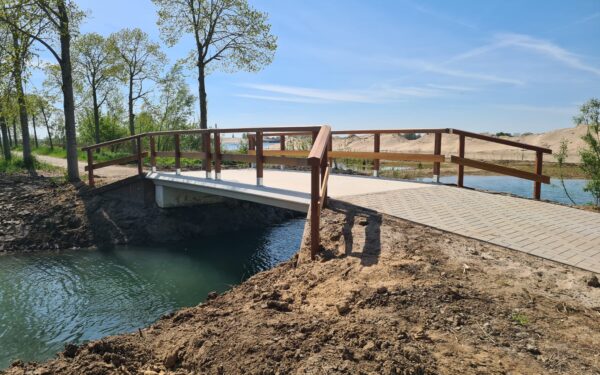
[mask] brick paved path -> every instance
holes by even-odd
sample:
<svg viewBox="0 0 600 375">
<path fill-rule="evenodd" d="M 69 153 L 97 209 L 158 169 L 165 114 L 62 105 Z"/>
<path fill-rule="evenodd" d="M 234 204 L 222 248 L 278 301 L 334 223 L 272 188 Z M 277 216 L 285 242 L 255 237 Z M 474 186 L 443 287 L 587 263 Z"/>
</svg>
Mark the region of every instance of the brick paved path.
<svg viewBox="0 0 600 375">
<path fill-rule="evenodd" d="M 414 188 L 339 198 L 338 199 L 407 220 L 499 245 L 548 259 L 600 273 L 600 214 L 542 202 L 439 185 L 423 185 Z"/>
</svg>

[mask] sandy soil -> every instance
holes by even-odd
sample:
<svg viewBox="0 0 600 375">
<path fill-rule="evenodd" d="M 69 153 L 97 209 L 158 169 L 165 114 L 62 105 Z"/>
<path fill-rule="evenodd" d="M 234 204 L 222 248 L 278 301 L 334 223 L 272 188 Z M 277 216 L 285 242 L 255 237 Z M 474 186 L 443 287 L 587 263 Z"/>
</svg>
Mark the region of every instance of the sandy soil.
<svg viewBox="0 0 600 375">
<path fill-rule="evenodd" d="M 579 162 L 578 150 L 583 147 L 585 143 L 580 139 L 586 132 L 585 125 L 571 128 L 560 129 L 540 134 L 532 134 L 515 137 L 502 137 L 515 141 L 552 149 L 554 153 L 558 152 L 562 139 L 569 140 L 569 153 L 568 162 Z M 484 160 L 535 160 L 535 152 L 522 150 L 514 147 L 473 139 L 468 139 L 465 146 L 466 157 Z M 382 151 L 428 153 L 432 153 L 434 146 L 434 135 L 430 134 L 416 140 L 408 140 L 398 135 L 382 135 L 380 147 Z M 373 151 L 373 136 L 351 136 L 346 138 L 334 138 L 334 150 Z M 458 136 L 446 134 L 442 136 L 442 153 L 458 154 Z M 546 155 L 545 161 L 554 161 L 554 157 Z"/>
<path fill-rule="evenodd" d="M 325 210 L 322 230 L 325 252 L 318 262 L 310 262 L 294 259 L 271 270 L 256 275 L 244 283 L 195 307 L 184 309 L 163 318 L 151 326 L 131 334 L 111 337 L 79 346 L 70 345 L 54 360 L 41 364 L 14 363 L 6 374 L 407 374 L 600 374 L 600 290 L 598 281 L 585 272 L 512 251 L 349 206 L 335 204 L 332 210 Z"/>
</svg>

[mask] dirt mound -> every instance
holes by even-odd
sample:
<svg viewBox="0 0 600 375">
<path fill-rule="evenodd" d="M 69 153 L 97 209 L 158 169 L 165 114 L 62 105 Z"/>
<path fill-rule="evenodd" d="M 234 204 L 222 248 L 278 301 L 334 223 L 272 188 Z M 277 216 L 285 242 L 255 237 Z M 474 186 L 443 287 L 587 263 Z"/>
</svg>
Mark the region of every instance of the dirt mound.
<svg viewBox="0 0 600 375">
<path fill-rule="evenodd" d="M 269 271 L 260 273 L 223 295 L 214 296 L 199 306 L 181 310 L 138 332 L 104 339 L 77 347 L 71 345 L 56 359 L 43 364 L 16 364 L 7 370 L 7 374 L 192 374 L 439 374 L 510 373 L 529 374 L 552 373 L 592 374 L 600 372 L 600 325 L 600 289 L 587 285 L 591 278 L 588 273 L 495 246 L 485 244 L 350 206 L 336 204 L 324 214 L 322 232 L 324 251 L 320 261 L 310 262 L 292 260 Z"/>
<path fill-rule="evenodd" d="M 154 205 L 146 205 L 88 193 L 90 188 L 82 184 L 76 186 L 65 183 L 56 183 L 51 178 L 10 175 L 0 175 L 0 252 L 22 252 L 108 246 L 119 244 L 142 244 L 184 240 L 247 228 L 262 227 L 280 222 L 298 215 L 292 211 L 246 202 L 228 200 L 221 203 L 201 206 L 161 209 Z"/>
</svg>

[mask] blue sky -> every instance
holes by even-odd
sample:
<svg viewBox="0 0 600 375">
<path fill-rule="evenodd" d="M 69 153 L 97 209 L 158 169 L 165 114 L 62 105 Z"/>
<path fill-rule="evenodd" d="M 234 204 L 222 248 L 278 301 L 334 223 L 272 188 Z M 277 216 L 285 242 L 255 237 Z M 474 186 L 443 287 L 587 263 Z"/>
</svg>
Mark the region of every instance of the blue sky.
<svg viewBox="0 0 600 375">
<path fill-rule="evenodd" d="M 444 1 L 270 0 L 249 0 L 254 7 L 269 13 L 273 33 L 278 36 L 278 49 L 273 63 L 258 73 L 213 73 L 208 79 L 209 123 L 225 127 L 260 125 L 329 124 L 338 129 L 429 127 L 453 127 L 476 131 L 538 132 L 571 126 L 577 107 L 589 98 L 600 95 L 600 1 L 516 1 Z M 90 14 L 80 29 L 84 32 L 95 31 L 105 35 L 125 27 L 140 27 L 159 42 L 155 8 L 150 0 L 78 0 L 79 5 Z M 185 57 L 193 44 L 183 42 L 178 46 L 165 50 L 171 61 Z M 197 89 L 195 76 L 190 72 L 189 84 L 194 93 Z"/>
</svg>

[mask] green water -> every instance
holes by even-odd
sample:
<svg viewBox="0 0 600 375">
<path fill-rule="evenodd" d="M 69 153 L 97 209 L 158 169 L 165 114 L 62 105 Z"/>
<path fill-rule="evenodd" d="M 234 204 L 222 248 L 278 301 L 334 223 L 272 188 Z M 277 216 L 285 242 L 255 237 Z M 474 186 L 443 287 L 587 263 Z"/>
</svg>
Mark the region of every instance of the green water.
<svg viewBox="0 0 600 375">
<path fill-rule="evenodd" d="M 86 250 L 0 256 L 0 369 L 7 367 L 15 359 L 41 361 L 50 358 L 63 349 L 65 343 L 80 343 L 109 335 L 133 331 L 157 320 L 161 315 L 185 306 L 193 306 L 204 300 L 208 292 L 215 290 L 221 292 L 260 271 L 268 269 L 292 256 L 298 250 L 305 220 L 293 220 L 282 225 L 271 227 L 260 232 L 244 231 L 161 247 L 144 247 L 124 246 L 109 250 Z"/>
</svg>

